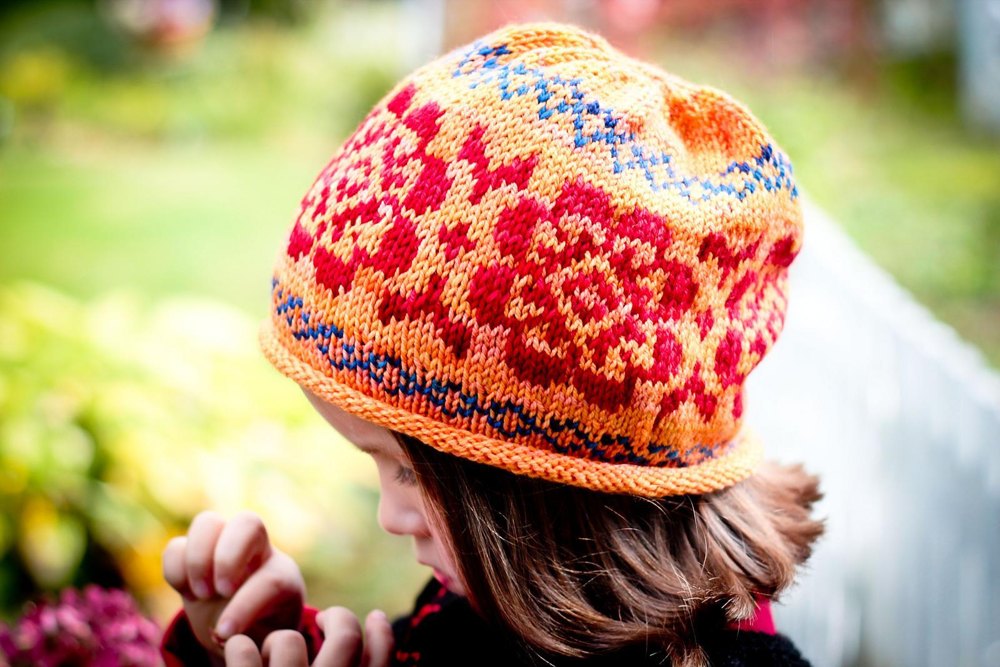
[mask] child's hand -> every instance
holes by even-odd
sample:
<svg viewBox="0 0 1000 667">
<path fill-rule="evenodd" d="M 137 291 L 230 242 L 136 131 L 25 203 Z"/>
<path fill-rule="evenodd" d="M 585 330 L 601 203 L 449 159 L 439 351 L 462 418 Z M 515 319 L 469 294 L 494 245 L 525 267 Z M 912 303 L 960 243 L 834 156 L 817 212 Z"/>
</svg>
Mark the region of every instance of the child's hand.
<svg viewBox="0 0 1000 667">
<path fill-rule="evenodd" d="M 380 611 L 373 611 L 366 617 L 364 639 L 358 620 L 351 611 L 342 607 L 332 607 L 320 613 L 316 618 L 324 634 L 324 642 L 311 667 L 389 667 L 394 641 L 390 624 L 385 614 Z M 299 632 L 285 630 L 272 633 L 265 639 L 262 651 L 258 651 L 254 641 L 245 635 L 237 635 L 225 643 L 225 667 L 309 667 L 305 641 Z"/>
<path fill-rule="evenodd" d="M 163 555 L 164 578 L 182 597 L 185 614 L 198 641 L 214 656 L 222 658 L 224 641 L 237 634 L 246 635 L 259 642 L 275 630 L 298 628 L 303 614 L 305 587 L 299 568 L 291 558 L 270 545 L 266 529 L 258 516 L 249 512 L 240 513 L 227 522 L 215 512 L 204 512 L 195 517 L 186 536 L 175 538 L 168 543 Z"/>
</svg>

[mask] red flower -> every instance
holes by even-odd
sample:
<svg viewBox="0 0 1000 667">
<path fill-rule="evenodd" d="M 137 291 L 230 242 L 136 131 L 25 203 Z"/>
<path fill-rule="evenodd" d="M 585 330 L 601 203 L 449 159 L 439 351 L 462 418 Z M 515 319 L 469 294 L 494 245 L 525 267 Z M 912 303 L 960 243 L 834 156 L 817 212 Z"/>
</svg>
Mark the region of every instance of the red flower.
<svg viewBox="0 0 1000 667">
<path fill-rule="evenodd" d="M 502 326 L 509 332 L 505 360 L 525 380 L 545 386 L 555 383 L 572 383 L 590 402 L 611 411 L 630 402 L 637 380 L 666 381 L 677 372 L 683 355 L 679 343 L 668 325 L 689 310 L 699 289 L 689 266 L 672 257 L 671 234 L 667 220 L 641 208 L 622 214 L 615 212 L 607 192 L 578 180 L 566 185 L 551 211 L 529 196 L 502 214 L 493 233 L 502 261 L 478 269 L 471 280 L 469 297 L 480 326 Z"/>
</svg>

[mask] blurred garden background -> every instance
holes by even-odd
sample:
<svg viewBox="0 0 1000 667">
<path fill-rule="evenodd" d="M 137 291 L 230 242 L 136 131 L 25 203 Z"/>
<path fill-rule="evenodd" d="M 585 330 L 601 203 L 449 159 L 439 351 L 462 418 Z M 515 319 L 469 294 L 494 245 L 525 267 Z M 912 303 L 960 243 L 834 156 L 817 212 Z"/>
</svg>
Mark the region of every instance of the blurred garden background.
<svg viewBox="0 0 1000 667">
<path fill-rule="evenodd" d="M 271 262 L 303 193 L 333 150 L 396 79 L 428 58 L 507 21 L 553 17 L 596 27 L 618 45 L 691 79 L 727 89 L 757 112 L 791 156 L 803 191 L 919 300 L 1000 366 L 1000 125 L 968 98 L 977 55 L 964 42 L 969 0 L 724 0 L 492 0 L 326 0 L 8 0 L 0 9 L 0 619 L 9 618 L 38 594 L 88 582 L 126 587 L 163 623 L 179 602 L 161 581 L 159 557 L 164 545 L 201 509 L 254 509 L 264 516 L 277 543 L 304 563 L 313 604 L 404 612 L 425 573 L 411 563 L 409 543 L 382 536 L 374 524 L 375 484 L 366 458 L 337 442 L 291 384 L 272 371 L 256 350 L 256 322 L 265 315 Z"/>
</svg>

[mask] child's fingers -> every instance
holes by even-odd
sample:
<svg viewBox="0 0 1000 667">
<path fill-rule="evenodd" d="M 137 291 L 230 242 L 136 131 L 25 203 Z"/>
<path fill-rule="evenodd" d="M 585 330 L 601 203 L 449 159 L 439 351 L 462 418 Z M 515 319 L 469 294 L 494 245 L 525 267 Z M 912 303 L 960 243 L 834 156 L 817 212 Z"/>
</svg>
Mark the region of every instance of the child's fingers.
<svg viewBox="0 0 1000 667">
<path fill-rule="evenodd" d="M 187 571 L 185 560 L 185 551 L 187 541 L 185 537 L 175 537 L 169 541 L 163 552 L 162 561 L 162 566 L 164 578 L 170 586 L 176 590 L 183 597 L 189 599 L 193 597 L 188 584 Z"/>
<path fill-rule="evenodd" d="M 363 641 L 361 626 L 355 615 L 349 610 L 343 607 L 331 607 L 317 615 L 317 620 L 324 634 L 324 640 L 321 648 L 312 667 L 355 667 L 361 658 Z"/>
<path fill-rule="evenodd" d="M 304 638 L 297 630 L 280 630 L 269 634 L 264 642 L 262 653 L 268 667 L 309 667 L 307 650 Z"/>
<path fill-rule="evenodd" d="M 185 559 L 187 571 L 188 584 L 193 594 L 200 599 L 208 599 L 214 595 L 213 576 L 213 560 L 216 543 L 225 523 L 221 516 L 214 512 L 208 511 L 198 514 L 193 520 L 188 532 Z"/>
<path fill-rule="evenodd" d="M 262 659 L 253 640 L 244 635 L 237 635 L 226 641 L 224 649 L 225 667 L 262 667 Z"/>
<path fill-rule="evenodd" d="M 223 639 L 237 633 L 247 632 L 253 623 L 271 618 L 281 620 L 282 624 L 275 627 L 288 627 L 287 622 L 297 624 L 301 617 L 305 587 L 297 566 L 293 560 L 282 552 L 275 551 L 261 568 L 252 573 L 235 593 L 220 615 L 215 632 Z"/>
<path fill-rule="evenodd" d="M 260 517 L 250 512 L 241 512 L 226 523 L 219 536 L 215 547 L 213 576 L 215 590 L 223 597 L 231 597 L 249 575 L 269 556 L 270 548 L 267 531 Z"/>
<path fill-rule="evenodd" d="M 361 667 L 388 667 L 391 659 L 394 642 L 391 625 L 385 613 L 379 610 L 369 612 L 365 622 L 365 639 Z"/>
</svg>

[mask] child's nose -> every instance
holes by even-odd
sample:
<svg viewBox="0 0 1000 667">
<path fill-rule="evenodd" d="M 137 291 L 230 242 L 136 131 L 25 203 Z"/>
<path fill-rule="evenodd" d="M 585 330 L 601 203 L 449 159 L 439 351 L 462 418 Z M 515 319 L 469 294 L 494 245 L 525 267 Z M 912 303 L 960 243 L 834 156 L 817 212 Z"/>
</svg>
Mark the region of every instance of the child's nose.
<svg viewBox="0 0 1000 667">
<path fill-rule="evenodd" d="M 381 528 L 387 533 L 404 536 L 409 535 L 420 536 L 427 533 L 427 526 L 422 513 L 419 508 L 404 502 L 390 494 L 383 493 L 380 497 L 378 508 L 378 521 Z"/>
</svg>

